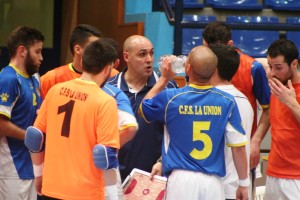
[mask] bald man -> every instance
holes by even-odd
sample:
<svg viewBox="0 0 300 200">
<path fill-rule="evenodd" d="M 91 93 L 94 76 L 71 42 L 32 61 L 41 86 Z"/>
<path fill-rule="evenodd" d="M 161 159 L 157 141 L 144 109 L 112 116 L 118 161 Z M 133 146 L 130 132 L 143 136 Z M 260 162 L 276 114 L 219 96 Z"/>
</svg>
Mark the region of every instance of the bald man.
<svg viewBox="0 0 300 200">
<path fill-rule="evenodd" d="M 247 171 L 247 161 L 245 147 L 247 140 L 246 136 L 241 124 L 241 120 L 237 106 L 234 97 L 225 92 L 215 88 L 210 85 L 210 79 L 215 71 L 218 60 L 216 56 L 208 47 L 202 46 L 198 46 L 191 50 L 185 65 L 185 72 L 190 78 L 189 85 L 182 88 L 163 90 L 168 81 L 176 75 L 171 69 L 172 57 L 168 57 L 162 61 L 162 75 L 159 79 L 156 84 L 148 93 L 140 106 L 140 114 L 148 123 L 157 122 L 164 123 L 166 127 L 163 139 L 162 156 L 163 174 L 168 176 L 168 181 L 165 196 L 166 200 L 181 199 L 225 199 L 223 186 L 221 177 L 225 176 L 224 147 L 225 143 L 232 148 L 233 157 L 240 181 L 240 186 L 237 190 L 237 199 L 248 199 L 248 190 L 249 182 Z"/>
<path fill-rule="evenodd" d="M 161 145 L 164 128 L 163 123 L 158 122 L 151 124 L 146 123 L 138 114 L 138 108 L 144 96 L 148 93 L 158 80 L 159 76 L 156 72 L 153 71 L 154 51 L 154 47 L 149 39 L 140 35 L 133 35 L 126 39 L 123 48 L 123 57 L 128 66 L 121 73 L 111 78 L 108 83 L 121 89 L 129 98 L 139 126 L 139 129 L 133 139 L 122 147 L 119 152 L 119 160 L 121 176 L 123 180 L 129 175 L 133 168 L 137 168 L 149 172 L 151 172 L 152 167 L 161 155 Z M 176 88 L 177 84 L 172 80 L 166 84 L 166 88 Z"/>
</svg>

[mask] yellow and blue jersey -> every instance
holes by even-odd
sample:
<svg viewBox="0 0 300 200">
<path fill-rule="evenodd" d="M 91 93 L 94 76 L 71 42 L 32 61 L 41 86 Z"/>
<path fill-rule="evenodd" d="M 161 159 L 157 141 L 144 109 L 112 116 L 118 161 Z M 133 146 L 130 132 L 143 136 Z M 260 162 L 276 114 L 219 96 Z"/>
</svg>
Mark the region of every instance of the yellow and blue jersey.
<svg viewBox="0 0 300 200">
<path fill-rule="evenodd" d="M 41 99 L 38 80 L 33 76 L 29 76 L 22 73 L 14 66 L 7 66 L 0 72 L 0 114 L 9 118 L 12 123 L 24 130 L 29 126 L 33 125 L 36 116 L 36 112 L 41 103 Z M 0 141 L 0 170 L 0 177 L 17 177 L 23 179 L 30 179 L 34 178 L 33 173 L 32 164 L 29 151 L 24 145 L 24 141 L 10 137 L 3 137 Z"/>
<path fill-rule="evenodd" d="M 148 122 L 158 121 L 165 123 L 165 132 L 162 149 L 163 163 L 163 171 L 165 175 L 169 174 L 175 169 L 181 169 L 195 171 L 199 171 L 208 174 L 214 174 L 220 176 L 225 176 L 225 171 L 224 150 L 225 138 L 228 146 L 243 146 L 248 142 L 242 127 L 239 111 L 233 96 L 218 89 L 208 86 L 202 86 L 190 85 L 185 87 L 177 89 L 168 89 L 163 91 L 151 99 L 145 99 L 140 106 L 140 110 L 144 119 Z"/>
</svg>

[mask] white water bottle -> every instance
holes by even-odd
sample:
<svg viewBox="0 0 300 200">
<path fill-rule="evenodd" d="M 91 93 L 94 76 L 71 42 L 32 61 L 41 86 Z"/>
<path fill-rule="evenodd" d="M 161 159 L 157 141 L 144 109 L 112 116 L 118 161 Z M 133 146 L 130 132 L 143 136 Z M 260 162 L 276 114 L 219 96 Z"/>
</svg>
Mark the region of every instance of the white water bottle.
<svg viewBox="0 0 300 200">
<path fill-rule="evenodd" d="M 175 55 L 172 61 L 172 69 L 175 73 L 179 74 L 177 73 L 184 73 L 185 71 L 185 67 L 184 67 L 187 56 L 183 55 L 176 56 Z M 172 55 L 165 55 L 160 57 L 158 63 L 160 69 L 162 62 L 164 58 L 171 56 Z"/>
<path fill-rule="evenodd" d="M 185 62 L 187 57 L 183 55 L 178 55 L 180 56 L 175 57 L 172 62 L 172 70 L 176 73 L 184 73 L 185 71 Z"/>
</svg>

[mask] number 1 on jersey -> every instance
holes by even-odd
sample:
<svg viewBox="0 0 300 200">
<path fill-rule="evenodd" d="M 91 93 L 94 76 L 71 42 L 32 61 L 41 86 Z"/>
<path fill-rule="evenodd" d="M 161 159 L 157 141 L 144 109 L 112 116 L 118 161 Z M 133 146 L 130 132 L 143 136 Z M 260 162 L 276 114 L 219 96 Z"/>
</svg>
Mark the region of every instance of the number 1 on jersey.
<svg viewBox="0 0 300 200">
<path fill-rule="evenodd" d="M 63 105 L 58 107 L 58 114 L 65 112 L 65 114 L 62 126 L 61 132 L 61 136 L 68 137 L 69 137 L 70 129 L 70 125 L 72 113 L 75 101 L 74 100 L 70 100 L 69 102 Z"/>
</svg>

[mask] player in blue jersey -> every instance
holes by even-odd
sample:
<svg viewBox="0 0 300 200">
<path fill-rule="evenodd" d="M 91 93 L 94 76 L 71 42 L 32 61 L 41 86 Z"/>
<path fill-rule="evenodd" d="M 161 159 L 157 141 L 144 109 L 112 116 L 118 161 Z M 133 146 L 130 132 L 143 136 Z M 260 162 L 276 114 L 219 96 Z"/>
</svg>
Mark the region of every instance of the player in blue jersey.
<svg viewBox="0 0 300 200">
<path fill-rule="evenodd" d="M 34 200 L 37 196 L 34 187 L 33 178 L 34 180 L 33 167 L 29 152 L 24 143 L 25 129 L 29 126 L 33 125 L 41 100 L 38 80 L 32 75 L 37 72 L 43 59 L 41 52 L 42 52 L 44 37 L 40 31 L 29 27 L 22 26 L 15 29 L 9 36 L 7 46 L 10 57 L 10 62 L 8 66 L 4 67 L 0 74 L 0 200 Z"/>
<path fill-rule="evenodd" d="M 224 190 L 221 177 L 225 176 L 224 145 L 226 140 L 227 145 L 232 147 L 233 156 L 239 177 L 240 181 L 240 186 L 237 190 L 237 198 L 247 199 L 249 181 L 247 171 L 247 161 L 245 147 L 247 140 L 241 124 L 241 120 L 237 106 L 233 96 L 218 89 L 212 87 L 209 83 L 211 77 L 215 71 L 217 63 L 217 57 L 209 48 L 202 46 L 198 46 L 191 51 L 188 57 L 185 67 L 186 73 L 190 77 L 189 85 L 179 89 L 169 89 L 162 91 L 168 81 L 176 75 L 171 70 L 171 58 L 164 59 L 162 67 L 162 76 L 145 97 L 140 107 L 140 113 L 147 122 L 159 121 L 165 124 L 165 131 L 162 149 L 163 173 L 168 176 L 168 181 L 166 191 L 166 199 L 224 199 Z"/>
</svg>

